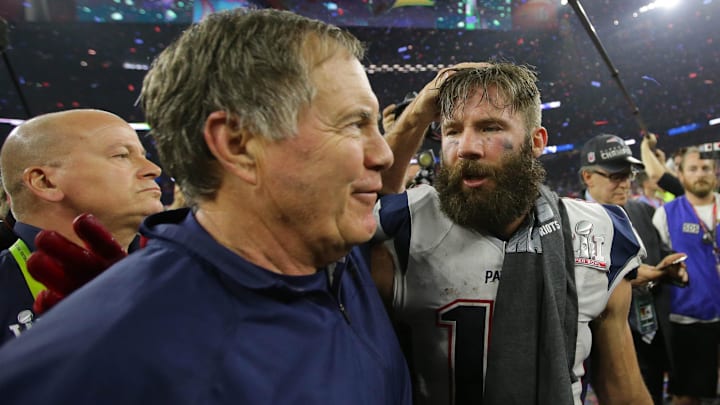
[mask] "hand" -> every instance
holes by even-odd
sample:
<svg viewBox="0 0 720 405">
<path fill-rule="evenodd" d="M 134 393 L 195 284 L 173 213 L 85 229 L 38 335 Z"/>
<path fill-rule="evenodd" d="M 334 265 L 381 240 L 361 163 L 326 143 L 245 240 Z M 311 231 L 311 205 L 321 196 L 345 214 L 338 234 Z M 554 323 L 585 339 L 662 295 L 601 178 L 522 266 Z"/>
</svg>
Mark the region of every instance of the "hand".
<svg viewBox="0 0 720 405">
<path fill-rule="evenodd" d="M 651 132 L 646 132 L 643 138 L 641 143 L 643 144 L 647 144 L 647 145 L 651 150 L 656 148 L 657 142 L 657 135 Z"/>
<path fill-rule="evenodd" d="M 55 231 L 43 230 L 35 238 L 36 250 L 28 259 L 27 266 L 29 273 L 48 288 L 37 295 L 33 308 L 34 312 L 39 315 L 45 312 L 75 290 L 82 286 L 116 262 L 127 255 L 123 249 L 95 217 L 90 214 L 82 214 L 73 221 L 73 227 L 76 233 L 85 243 L 85 248 L 77 245 Z"/>
<path fill-rule="evenodd" d="M 660 149 L 657 149 L 657 147 L 654 151 L 656 158 L 657 156 L 658 161 L 662 162 L 664 165 L 664 163 L 666 160 L 666 156 L 664 152 Z"/>
<path fill-rule="evenodd" d="M 689 276 L 684 261 L 688 256 L 684 253 L 675 253 L 667 256 L 661 260 L 656 267 L 658 271 L 662 272 L 660 279 L 660 281 L 670 282 L 671 284 L 685 288 L 689 283 Z"/>
<path fill-rule="evenodd" d="M 663 282 L 668 282 L 681 287 L 685 287 L 689 282 L 685 264 L 683 262 L 687 256 L 685 253 L 676 253 L 665 256 L 656 266 L 641 264 L 638 268 L 637 278 L 631 281 L 634 286 L 643 285 L 650 283 Z"/>
<path fill-rule="evenodd" d="M 396 104 L 391 104 L 387 106 L 382 110 L 382 117 L 383 133 L 387 133 L 394 124 L 397 117 L 395 115 Z"/>
<path fill-rule="evenodd" d="M 445 80 L 457 71 L 463 69 L 488 67 L 490 65 L 486 62 L 462 62 L 447 68 L 441 69 L 437 74 L 435 78 L 425 85 L 413 102 L 408 106 L 407 110 L 411 110 L 418 118 L 422 120 L 428 125 L 432 122 L 440 120 L 440 112 L 438 104 L 438 98 L 439 90 Z"/>
</svg>

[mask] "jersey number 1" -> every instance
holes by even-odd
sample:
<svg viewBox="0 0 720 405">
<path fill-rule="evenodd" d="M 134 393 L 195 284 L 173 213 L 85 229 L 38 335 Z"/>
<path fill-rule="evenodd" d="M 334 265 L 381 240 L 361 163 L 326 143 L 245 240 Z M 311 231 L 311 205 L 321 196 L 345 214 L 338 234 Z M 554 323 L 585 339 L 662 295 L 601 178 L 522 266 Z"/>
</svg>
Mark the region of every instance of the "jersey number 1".
<svg viewBox="0 0 720 405">
<path fill-rule="evenodd" d="M 485 300 L 457 300 L 438 311 L 438 325 L 448 328 L 448 357 L 451 393 L 450 403 L 456 405 L 481 405 L 483 401 L 484 381 L 484 375 L 486 367 L 486 358 L 493 302 Z"/>
</svg>

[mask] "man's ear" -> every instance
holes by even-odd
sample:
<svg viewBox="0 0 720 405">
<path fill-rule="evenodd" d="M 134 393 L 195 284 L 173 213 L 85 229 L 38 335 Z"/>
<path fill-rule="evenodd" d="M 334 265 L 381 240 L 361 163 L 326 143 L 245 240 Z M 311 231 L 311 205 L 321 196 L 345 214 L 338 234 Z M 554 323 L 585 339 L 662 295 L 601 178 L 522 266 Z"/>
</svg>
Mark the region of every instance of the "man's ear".
<svg viewBox="0 0 720 405">
<path fill-rule="evenodd" d="M 26 188 L 37 197 L 43 200 L 53 202 L 61 201 L 64 197 L 63 192 L 56 182 L 54 177 L 56 170 L 47 166 L 32 166 L 24 169 L 22 180 Z"/>
<path fill-rule="evenodd" d="M 584 186 L 589 187 L 590 185 L 589 183 L 591 179 L 592 174 L 593 173 L 588 170 L 582 169 L 580 171 L 580 178 Z"/>
<path fill-rule="evenodd" d="M 531 136 L 532 140 L 532 144 L 533 156 L 536 158 L 540 157 L 543 153 L 544 150 L 547 145 L 548 136 L 546 128 L 540 127 L 534 130 Z"/>
<path fill-rule="evenodd" d="M 215 111 L 209 115 L 205 123 L 204 132 L 204 139 L 211 152 L 223 169 L 252 184 L 257 184 L 257 157 L 255 153 L 256 149 L 251 144 L 259 141 L 258 137 L 242 127 L 237 117 L 223 111 Z"/>
</svg>

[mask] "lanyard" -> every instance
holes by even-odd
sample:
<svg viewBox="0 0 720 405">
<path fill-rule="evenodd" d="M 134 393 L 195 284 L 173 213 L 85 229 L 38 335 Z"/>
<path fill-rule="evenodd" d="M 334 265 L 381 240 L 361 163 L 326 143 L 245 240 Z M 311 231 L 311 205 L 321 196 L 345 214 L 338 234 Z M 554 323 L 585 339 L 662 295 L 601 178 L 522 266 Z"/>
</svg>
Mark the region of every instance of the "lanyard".
<svg viewBox="0 0 720 405">
<path fill-rule="evenodd" d="M 718 248 L 716 236 L 717 232 L 718 221 L 717 216 L 717 199 L 715 196 L 714 199 L 712 214 L 712 221 L 713 227 L 712 232 L 708 230 L 706 225 L 699 216 L 694 206 L 690 204 L 697 219 L 703 231 L 702 242 L 708 245 L 712 245 L 714 255 L 716 264 L 716 271 L 720 277 L 720 248 Z"/>
<path fill-rule="evenodd" d="M 17 239 L 15 243 L 8 248 L 20 268 L 27 285 L 34 299 L 41 291 L 47 289 L 44 285 L 33 278 L 27 270 L 27 261 L 31 253 L 25 242 L 21 239 Z"/>
<path fill-rule="evenodd" d="M 698 220 L 699 224 L 705 233 L 711 233 L 704 221 L 701 219 L 694 205 L 693 204 L 689 204 L 691 207 L 695 215 Z M 712 233 L 716 232 L 715 231 L 717 220 L 716 218 L 717 208 L 715 200 L 713 204 L 712 215 L 712 220 L 713 228 Z"/>
</svg>

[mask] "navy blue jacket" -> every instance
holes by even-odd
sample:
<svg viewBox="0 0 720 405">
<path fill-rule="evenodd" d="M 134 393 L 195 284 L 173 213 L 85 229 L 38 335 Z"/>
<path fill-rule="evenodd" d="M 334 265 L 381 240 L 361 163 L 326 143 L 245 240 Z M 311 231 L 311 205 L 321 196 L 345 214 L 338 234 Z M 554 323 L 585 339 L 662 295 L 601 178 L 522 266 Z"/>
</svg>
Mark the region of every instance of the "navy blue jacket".
<svg viewBox="0 0 720 405">
<path fill-rule="evenodd" d="M 140 231 L 151 239 L 147 247 L 134 253 L 64 300 L 36 322 L 32 329 L 0 349 L 0 397 L 4 404 L 56 403 L 85 404 L 410 404 L 412 398 L 407 367 L 379 296 L 358 250 L 353 250 L 342 264 L 337 265 L 332 285 L 325 270 L 309 276 L 283 276 L 255 266 L 214 241 L 187 210 L 160 213 L 147 219 Z"/>
</svg>

